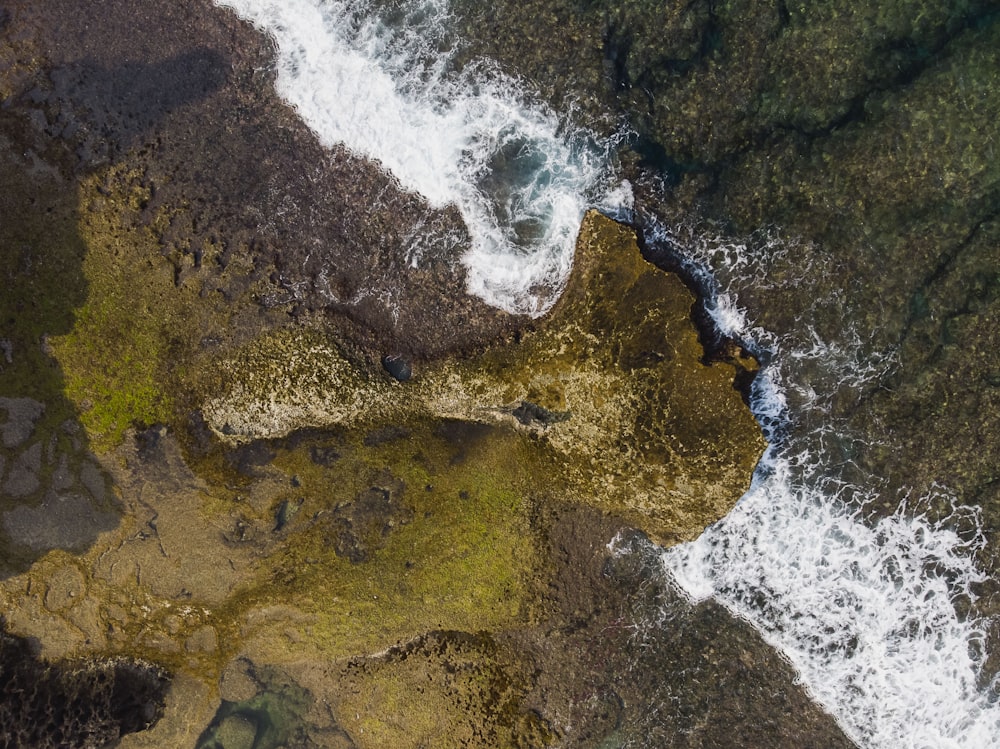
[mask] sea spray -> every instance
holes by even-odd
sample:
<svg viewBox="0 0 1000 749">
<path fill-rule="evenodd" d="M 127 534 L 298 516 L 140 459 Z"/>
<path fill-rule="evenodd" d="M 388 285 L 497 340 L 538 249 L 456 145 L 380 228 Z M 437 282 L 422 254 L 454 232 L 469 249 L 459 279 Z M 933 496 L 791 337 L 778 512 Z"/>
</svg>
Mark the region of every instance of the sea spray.
<svg viewBox="0 0 1000 749">
<path fill-rule="evenodd" d="M 600 144 L 583 131 L 572 131 L 551 112 L 529 99 L 517 81 L 484 62 L 472 62 L 459 69 L 455 63 L 460 44 L 450 36 L 447 3 L 442 0 L 404 2 L 381 16 L 368 2 L 310 0 L 219 0 L 274 38 L 277 48 L 277 89 L 328 148 L 338 144 L 380 163 L 403 188 L 421 194 L 432 207 L 458 206 L 473 241 L 465 256 L 469 291 L 491 304 L 514 313 L 542 314 L 553 304 L 569 273 L 577 231 L 586 207 L 595 204 L 616 208 L 630 200 L 626 184 L 609 184 L 608 155 L 611 144 Z M 418 264 L 427 248 L 425 238 L 410 248 L 407 260 Z"/>
<path fill-rule="evenodd" d="M 755 473 L 752 486 L 733 511 L 694 542 L 666 550 L 662 560 L 679 588 L 694 601 L 712 597 L 757 628 L 768 642 L 787 657 L 812 695 L 834 715 L 848 736 L 863 747 L 1000 747 L 1000 711 L 979 686 L 986 634 L 983 623 L 960 615 L 974 599 L 974 586 L 985 578 L 972 561 L 984 542 L 977 509 L 955 506 L 951 516 L 934 522 L 919 511 L 923 503 L 949 501 L 944 492 L 907 503 L 877 522 L 864 522 L 857 508 L 878 498 L 877 479 L 860 486 L 842 478 L 842 466 L 831 464 L 829 445 L 846 438 L 826 414 L 829 395 L 815 388 L 815 372 L 840 373 L 841 388 L 859 388 L 894 366 L 891 355 L 861 354 L 863 340 L 848 330 L 838 345 L 826 345 L 804 320 L 799 336 L 782 339 L 751 328 L 737 303 L 738 293 L 707 274 L 703 279 L 714 295 L 708 306 L 719 328 L 759 349 L 766 340 L 768 364 L 754 383 L 752 407 L 772 443 Z M 738 282 L 741 268 L 755 271 L 759 264 L 747 261 L 747 247 L 736 245 L 726 251 L 738 259 L 726 268 Z M 704 262 L 707 253 L 717 253 L 719 241 L 702 240 L 690 256 Z M 788 409 L 789 394 L 794 394 L 795 410 Z"/>
<path fill-rule="evenodd" d="M 981 540 L 974 511 L 957 510 L 954 518 L 934 523 L 910 508 L 868 525 L 855 515 L 856 501 L 878 490 L 844 481 L 823 445 L 843 437 L 824 414 L 834 393 L 859 388 L 892 365 L 891 357 L 864 352 L 864 333 L 840 330 L 836 344 L 803 323 L 803 336 L 781 338 L 748 324 L 738 288 L 773 289 L 825 271 L 772 235 L 764 237 L 756 249 L 690 234 L 672 241 L 689 252 L 690 266 L 709 296 L 709 311 L 724 334 L 739 337 L 769 361 L 754 384 L 753 409 L 772 442 L 748 492 L 731 514 L 695 542 L 666 551 L 663 562 L 681 589 L 694 599 L 712 596 L 756 626 L 795 665 L 805 685 L 860 745 L 868 747 L 987 747 L 1000 745 L 1000 712 L 977 687 L 984 635 L 978 622 L 958 616 L 955 603 L 972 599 L 972 585 L 981 578 L 971 560 Z M 383 17 L 363 2 L 307 0 L 220 0 L 273 37 L 278 49 L 278 89 L 327 147 L 338 143 L 381 164 L 403 188 L 422 194 L 431 206 L 457 205 L 474 241 L 465 256 L 470 291 L 506 310 L 540 315 L 552 304 L 568 273 L 580 216 L 589 204 L 620 212 L 631 201 L 627 187 L 610 179 L 607 158 L 613 147 L 571 130 L 553 114 L 531 102 L 517 82 L 482 62 L 458 69 L 445 0 L 403 3 Z M 417 265 L 434 246 L 417 231 L 406 259 Z M 647 245 L 663 239 L 664 227 L 651 226 Z M 707 267 L 740 283 L 723 283 Z"/>
</svg>

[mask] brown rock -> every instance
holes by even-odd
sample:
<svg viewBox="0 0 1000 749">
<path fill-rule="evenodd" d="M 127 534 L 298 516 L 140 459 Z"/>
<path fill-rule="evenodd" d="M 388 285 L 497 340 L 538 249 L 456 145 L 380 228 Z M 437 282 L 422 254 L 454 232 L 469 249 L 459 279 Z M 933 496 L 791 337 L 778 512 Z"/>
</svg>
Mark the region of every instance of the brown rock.
<svg viewBox="0 0 1000 749">
<path fill-rule="evenodd" d="M 83 575 L 75 565 L 65 565 L 57 570 L 49 579 L 44 601 L 46 608 L 54 612 L 59 612 L 73 605 L 81 600 L 86 590 L 86 583 Z"/>
<path fill-rule="evenodd" d="M 185 648 L 190 653 L 213 653 L 217 650 L 218 644 L 218 637 L 215 628 L 209 625 L 203 625 L 197 629 L 189 636 L 185 642 Z"/>
</svg>

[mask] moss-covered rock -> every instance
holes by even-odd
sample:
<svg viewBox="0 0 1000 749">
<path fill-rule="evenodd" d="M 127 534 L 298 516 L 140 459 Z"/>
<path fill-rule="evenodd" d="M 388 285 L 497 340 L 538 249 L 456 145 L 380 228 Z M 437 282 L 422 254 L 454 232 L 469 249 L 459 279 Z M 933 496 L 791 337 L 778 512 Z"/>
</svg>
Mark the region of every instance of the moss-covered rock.
<svg viewBox="0 0 1000 749">
<path fill-rule="evenodd" d="M 603 509 L 643 523 L 668 540 L 693 533 L 723 512 L 743 488 L 761 447 L 760 434 L 733 383 L 739 363 L 707 364 L 690 316 L 693 298 L 681 282 L 643 261 L 630 229 L 591 213 L 582 231 L 580 260 L 563 301 L 539 330 L 474 358 L 422 363 L 406 383 L 348 355 L 327 327 L 281 326 L 221 357 L 184 341 L 195 321 L 220 324 L 184 287 L 156 275 L 137 296 L 167 311 L 165 326 L 140 311 L 136 326 L 122 330 L 108 317 L 96 319 L 91 331 L 94 349 L 117 357 L 132 344 L 103 347 L 104 330 L 174 342 L 150 356 L 171 427 L 156 426 L 126 438 L 105 463 L 123 500 L 124 523 L 84 556 L 79 566 L 54 558 L 11 580 L 3 595 L 20 631 L 35 632 L 49 655 L 99 653 L 139 655 L 202 683 L 214 684 L 236 655 L 287 667 L 320 659 L 342 664 L 438 632 L 504 632 L 549 616 L 544 583 L 552 563 L 543 552 L 545 530 L 532 519 L 544 502 L 593 494 Z M 470 684 L 441 692 L 431 711 L 397 693 L 392 711 L 438 735 L 447 724 L 466 732 L 460 746 L 548 741 L 553 735 L 544 719 L 525 706 L 527 664 L 509 650 L 490 646 L 489 653 L 458 651 L 412 670 L 415 683 L 468 660 Z M 653 482 L 683 468 L 704 471 L 722 499 L 677 511 L 671 487 Z M 193 403 L 179 385 L 216 394 L 203 402 L 205 419 L 232 448 L 199 447 L 176 403 Z M 728 457 L 704 458 L 705 439 L 728 439 L 732 418 L 744 425 L 742 477 L 730 480 Z M 330 735 L 392 732 L 385 703 L 352 722 L 347 701 Z M 102 240 L 91 246 L 95 269 L 114 268 L 113 253 L 141 252 L 147 233 L 133 227 L 128 246 Z M 71 376 L 88 388 L 87 362 L 72 353 L 91 351 L 74 334 L 56 343 Z M 124 293 L 128 274 L 92 275 L 93 288 L 105 289 L 87 307 Z M 219 718 L 219 731 L 249 736 L 247 717 L 235 707 Z M 646 494 L 629 491 L 629 461 L 648 463 Z M 251 394 L 249 416 L 219 418 L 223 392 L 232 404 Z M 100 209 L 91 219 L 113 236 L 115 210 Z M 143 379 L 149 375 L 104 364 L 108 376 Z M 678 410 L 684 402 L 712 406 L 685 421 Z M 113 439 L 83 416 L 90 432 L 107 450 Z M 509 682 L 512 690 L 496 713 L 496 684 Z M 185 460 L 171 433 L 186 434 L 190 453 Z M 172 711 L 163 730 L 177 731 L 187 724 Z M 116 429 L 143 421 L 126 410 Z M 370 700 L 386 698 L 375 675 Z M 70 576 L 78 592 L 61 594 Z M 719 405 L 729 402 L 732 412 L 718 417 Z"/>
<path fill-rule="evenodd" d="M 575 268 L 559 303 L 546 320 L 514 344 L 493 348 L 478 357 L 429 363 L 406 384 L 351 363 L 335 344 L 314 333 L 292 332 L 255 341 L 221 364 L 202 411 L 219 438 L 233 442 L 276 437 L 305 426 L 370 426 L 409 419 L 413 414 L 506 426 L 538 437 L 544 460 L 538 480 L 542 486 L 555 484 L 623 515 L 664 541 L 690 538 L 726 512 L 744 491 L 764 445 L 760 430 L 735 387 L 738 373 L 755 364 L 749 359 L 707 364 L 691 315 L 695 299 L 680 280 L 643 260 L 632 231 L 592 211 L 581 226 Z"/>
<path fill-rule="evenodd" d="M 435 746 L 440 748 L 480 746 L 514 747 L 514 731 L 530 736 L 526 723 L 532 720 L 530 715 L 522 715 L 524 697 L 530 684 L 530 674 L 514 653 L 505 653 L 489 635 L 454 632 L 435 632 L 379 656 L 351 663 L 345 670 L 344 683 L 334 708 L 358 748 Z M 547 744 L 545 730 L 540 725 L 536 733 L 539 749 Z M 421 710 L 412 709 L 417 694 L 421 703 Z"/>
</svg>

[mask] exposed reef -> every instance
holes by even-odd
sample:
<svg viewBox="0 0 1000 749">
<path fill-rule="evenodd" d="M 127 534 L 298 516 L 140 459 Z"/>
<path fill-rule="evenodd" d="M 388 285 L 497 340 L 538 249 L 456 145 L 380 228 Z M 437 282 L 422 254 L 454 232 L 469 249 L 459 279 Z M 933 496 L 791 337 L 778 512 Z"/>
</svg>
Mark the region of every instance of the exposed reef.
<svg viewBox="0 0 1000 749">
<path fill-rule="evenodd" d="M 581 227 L 573 273 L 554 311 L 514 343 L 491 348 L 477 357 L 430 362 L 404 385 L 351 363 L 334 342 L 301 331 L 255 341 L 212 369 L 215 378 L 202 412 L 218 438 L 231 443 L 282 436 L 301 427 L 360 426 L 405 422 L 416 415 L 506 426 L 537 438 L 548 463 L 540 465 L 539 486 L 554 484 L 621 515 L 661 540 L 690 539 L 725 513 L 746 490 L 750 474 L 763 449 L 763 437 L 736 387 L 739 372 L 757 367 L 751 356 L 708 364 L 691 316 L 695 298 L 677 277 L 657 269 L 643 259 L 631 230 L 592 211 Z"/>
<path fill-rule="evenodd" d="M 161 703 L 127 704 L 119 747 L 518 747 L 712 743 L 724 731 L 744 746 L 847 746 L 835 723 L 812 704 L 788 668 L 749 627 L 712 605 L 691 606 L 668 592 L 645 534 L 668 543 L 691 537 L 723 514 L 742 493 L 764 444 L 738 388 L 756 366 L 748 357 L 708 362 L 690 317 L 694 297 L 677 278 L 644 261 L 631 230 L 593 212 L 584 219 L 575 269 L 560 304 L 541 322 L 510 318 L 465 294 L 455 211 L 434 211 L 387 180 L 377 166 L 342 151 L 326 152 L 273 92 L 268 42 L 229 13 L 201 0 L 131 3 L 54 1 L 43 6 L 16 1 L 0 12 L 0 116 L 2 204 L 0 267 L 11 291 L 0 298 L 2 569 L 0 604 L 12 636 L 33 638 L 33 654 L 50 663 L 147 663 L 171 681 Z M 416 226 L 458 238 L 414 269 L 404 258 Z"/>
</svg>

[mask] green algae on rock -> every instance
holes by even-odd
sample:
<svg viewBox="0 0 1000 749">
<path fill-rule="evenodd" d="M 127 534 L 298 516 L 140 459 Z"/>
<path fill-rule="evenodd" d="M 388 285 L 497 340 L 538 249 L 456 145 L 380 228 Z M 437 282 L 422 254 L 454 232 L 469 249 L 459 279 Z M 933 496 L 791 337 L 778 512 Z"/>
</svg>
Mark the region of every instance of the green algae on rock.
<svg viewBox="0 0 1000 749">
<path fill-rule="evenodd" d="M 265 52 L 232 19 L 217 22 L 230 58 L 185 52 L 177 43 L 208 44 L 192 26 L 215 23 L 209 4 L 155 2 L 138 18 L 127 5 L 53 1 L 45 11 L 74 18 L 99 5 L 103 22 L 46 47 L 57 74 L 39 88 L 53 129 L 74 113 L 93 130 L 59 192 L 60 236 L 54 236 L 43 203 L 28 212 L 59 244 L 67 271 L 17 293 L 56 307 L 38 331 L 17 320 L 26 344 L 49 332 L 52 344 L 32 354 L 49 368 L 42 388 L 4 391 L 7 396 L 38 399 L 55 432 L 77 414 L 84 428 L 59 439 L 93 445 L 102 466 L 80 457 L 79 484 L 120 502 L 121 522 L 107 523 L 88 551 L 51 551 L 1 586 L 0 599 L 18 633 L 36 637 L 46 657 L 142 657 L 175 673 L 162 722 L 126 738 L 123 747 L 191 746 L 197 741 L 295 743 L 295 720 L 325 720 L 322 746 L 402 745 L 543 746 L 563 738 L 608 706 L 643 713 L 644 688 L 622 689 L 621 674 L 645 671 L 638 646 L 627 655 L 621 586 L 605 579 L 609 540 L 627 518 L 667 541 L 690 537 L 728 508 L 744 487 L 763 442 L 733 383 L 739 363 L 703 364 L 686 288 L 642 261 L 630 231 L 593 213 L 587 217 L 576 271 L 561 305 L 521 341 L 464 358 L 455 357 L 523 324 L 464 296 L 451 256 L 414 275 L 395 261 L 400 231 L 389 214 L 420 215 L 424 208 L 414 196 L 397 195 L 369 215 L 372 198 L 387 191 L 379 168 L 338 153 L 326 156 L 269 94 Z M 159 82 L 184 63 L 203 61 L 206 98 L 175 107 L 155 126 L 148 111 L 128 125 L 137 101 L 114 102 L 59 81 L 121 79 L 112 92 L 151 71 Z M 381 308 L 370 314 L 317 303 L 331 258 L 347 258 L 330 290 L 347 299 L 374 275 L 389 289 L 406 282 L 403 325 Z M 206 455 L 177 447 L 196 405 L 224 443 L 242 445 L 224 455 L 206 434 Z M 167 64 L 116 68 L 108 38 L 154 51 Z M 414 378 L 397 383 L 372 362 L 410 341 Z M 591 519 L 558 535 L 552 508 L 590 499 L 609 513 L 583 508 Z M 250 658 L 262 683 L 240 691 L 226 675 Z M 299 222 L 273 230 L 254 223 L 278 210 L 294 203 Z M 586 699 L 579 702 L 573 670 L 595 651 L 608 658 L 590 659 Z M 335 320 L 344 314 L 359 328 L 381 324 L 348 340 Z M 585 566 L 589 573 L 556 584 L 554 569 Z M 288 721 L 288 733 L 259 731 L 273 715 Z M 292 673 L 312 694 L 286 688 L 280 668 Z M 315 281 L 312 296 L 291 298 L 304 279 Z M 382 246 L 379 256 L 359 261 L 357 247 Z M 306 673 L 318 660 L 331 665 L 330 676 Z M 316 235 L 334 255 L 311 255 Z M 286 175 L 307 175 L 287 190 Z M 336 427 L 303 432 L 303 424 Z"/>
<path fill-rule="evenodd" d="M 412 422 L 405 437 L 368 445 L 362 433 L 277 444 L 271 469 L 296 478 L 297 487 L 291 493 L 302 505 L 283 531 L 273 533 L 274 521 L 269 516 L 267 530 L 274 546 L 268 553 L 268 575 L 233 602 L 243 622 L 242 640 L 253 651 L 279 661 L 307 658 L 318 649 L 327 660 L 378 651 L 431 630 L 493 631 L 535 616 L 538 592 L 532 580 L 543 563 L 537 551 L 537 534 L 530 526 L 530 447 L 521 435 L 494 429 L 480 436 L 460 435 L 457 441 L 441 424 Z M 311 634 L 299 644 L 283 642 L 282 627 L 265 614 L 277 599 L 308 615 Z M 313 447 L 334 445 L 339 457 L 330 465 L 317 464 L 311 457 Z"/>
<path fill-rule="evenodd" d="M 642 258 L 633 231 L 593 211 L 586 215 L 579 235 L 576 265 L 561 300 L 545 320 L 514 343 L 493 347 L 477 357 L 430 362 L 405 385 L 351 363 L 334 345 L 315 332 L 289 332 L 256 340 L 220 364 L 216 390 L 204 402 L 205 419 L 220 439 L 231 443 L 280 436 L 302 427 L 367 426 L 405 421 L 413 415 L 506 425 L 537 437 L 551 477 L 581 498 L 620 514 L 664 542 L 691 538 L 726 513 L 744 491 L 764 445 L 762 434 L 734 384 L 738 374 L 753 364 L 750 359 L 708 364 L 690 313 L 695 299 L 678 277 L 657 269 Z"/>
<path fill-rule="evenodd" d="M 435 632 L 403 647 L 393 649 L 381 656 L 350 664 L 345 679 L 354 688 L 344 691 L 338 709 L 352 735 L 366 737 L 365 746 L 513 746 L 512 728 L 531 717 L 526 715 L 519 720 L 520 706 L 530 681 L 523 664 L 501 650 L 490 635 L 453 632 Z M 410 707 L 413 692 L 420 693 L 429 710 L 413 711 Z"/>
</svg>

